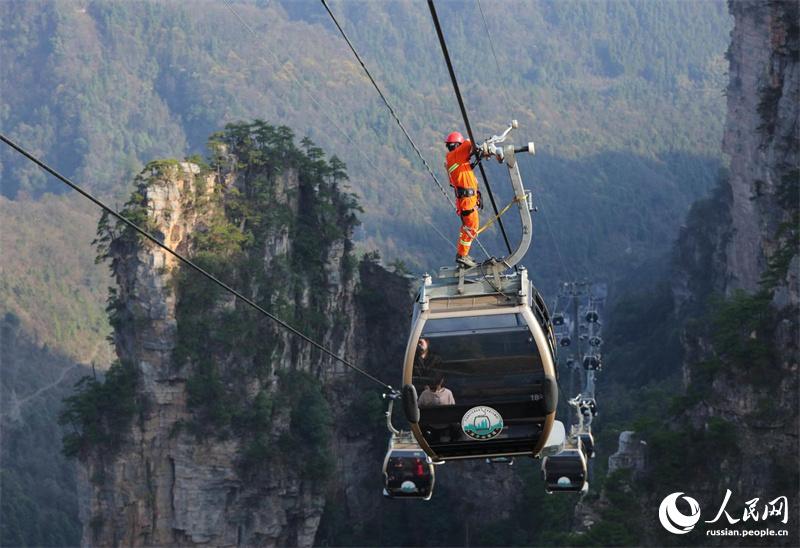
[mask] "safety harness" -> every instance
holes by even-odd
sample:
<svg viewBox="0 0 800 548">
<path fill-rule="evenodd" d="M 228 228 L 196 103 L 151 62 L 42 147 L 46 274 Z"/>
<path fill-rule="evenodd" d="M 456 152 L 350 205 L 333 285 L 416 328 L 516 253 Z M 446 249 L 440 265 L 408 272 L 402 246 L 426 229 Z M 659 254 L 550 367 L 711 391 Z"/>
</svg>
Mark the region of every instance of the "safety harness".
<svg viewBox="0 0 800 548">
<path fill-rule="evenodd" d="M 473 239 L 492 225 L 516 203 L 525 199 L 526 196 L 516 197 L 492 218 L 481 227 L 474 232 Z M 483 211 L 483 201 L 480 191 L 475 189 L 458 187 L 454 187 L 457 198 L 462 198 L 471 197 L 477 195 L 478 199 L 477 207 Z M 462 164 L 457 162 L 447 168 L 450 175 Z M 474 209 L 464 210 L 459 214 L 463 217 L 470 215 L 475 210 Z M 470 167 L 473 168 L 482 160 L 478 157 L 474 164 L 470 161 Z"/>
<path fill-rule="evenodd" d="M 484 231 L 494 223 L 516 203 L 526 199 L 523 194 L 522 196 L 515 196 L 510 203 L 505 206 L 501 211 L 476 231 L 476 236 Z"/>
</svg>

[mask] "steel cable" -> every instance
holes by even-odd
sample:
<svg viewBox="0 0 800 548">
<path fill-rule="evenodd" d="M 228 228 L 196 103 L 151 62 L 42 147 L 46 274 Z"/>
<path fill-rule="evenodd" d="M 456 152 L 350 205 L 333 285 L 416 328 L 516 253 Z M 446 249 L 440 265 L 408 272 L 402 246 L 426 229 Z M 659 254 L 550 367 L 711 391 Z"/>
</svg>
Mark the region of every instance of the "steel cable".
<svg viewBox="0 0 800 548">
<path fill-rule="evenodd" d="M 291 70 L 287 70 L 287 74 L 293 79 L 295 83 L 303 89 L 326 120 L 329 123 L 339 131 L 345 138 L 358 152 L 364 161 L 366 166 L 370 166 L 377 172 L 377 167 L 356 144 L 347 132 L 339 125 L 334 121 L 328 113 L 329 109 L 325 108 L 315 96 L 309 86 L 302 81 L 294 72 L 294 67 L 291 65 Z M 245 29 L 248 32 L 257 40 L 260 38 L 256 32 L 239 13 L 234 7 L 231 0 L 225 0 L 226 5 L 231 12 Z M 456 247 L 451 239 L 444 236 L 440 230 L 424 215 L 420 214 L 418 210 L 413 210 L 451 247 Z M 275 53 L 267 48 L 262 48 L 265 52 L 269 54 L 278 65 L 282 63 Z"/>
<path fill-rule="evenodd" d="M 464 122 L 471 142 L 475 145 L 475 139 L 460 90 L 446 43 L 434 5 L 433 0 L 428 0 L 428 5 L 446 64 Z M 478 163 L 479 170 L 488 193 L 495 215 L 498 215 L 498 208 L 492 191 L 490 186 L 482 163 Z M 509 253 L 512 253 L 510 243 L 501 218 L 498 223 L 505 243 Z"/>
<path fill-rule="evenodd" d="M 320 344 L 223 282 L 189 259 L 177 252 L 124 216 L 49 166 L 1 133 L 0 138 L 4 143 L 53 176 L 134 230 L 138 233 L 169 253 L 183 263 L 233 295 L 260 313 L 268 317 L 276 323 L 340 363 L 390 391 L 395 389 Z"/>
</svg>

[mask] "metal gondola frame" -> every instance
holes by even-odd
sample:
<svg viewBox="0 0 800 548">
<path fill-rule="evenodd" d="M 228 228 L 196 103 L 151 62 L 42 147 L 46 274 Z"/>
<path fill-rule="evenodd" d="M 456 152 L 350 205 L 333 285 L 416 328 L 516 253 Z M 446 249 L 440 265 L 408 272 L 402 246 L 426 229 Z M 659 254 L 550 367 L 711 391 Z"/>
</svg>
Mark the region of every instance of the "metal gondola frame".
<svg viewBox="0 0 800 548">
<path fill-rule="evenodd" d="M 496 287 L 496 283 L 488 280 L 472 280 L 460 291 L 451 283 L 436 284 L 430 276 L 425 276 L 423 284 L 419 292 L 413 315 L 412 327 L 404 359 L 403 386 L 412 385 L 413 379 L 413 366 L 416 353 L 417 343 L 422 334 L 426 322 L 435 319 L 478 316 L 520 314 L 525 320 L 531 332 L 542 360 L 542 365 L 545 376 L 556 379 L 555 360 L 555 351 L 552 341 L 552 332 L 548 326 L 547 312 L 542 312 L 544 324 L 534 315 L 532 288 L 527 276 L 527 270 L 521 267 L 518 272 L 502 277 L 502 287 Z M 531 454 L 535 456 L 540 452 L 550 434 L 555 416 L 555 410 L 547 415 L 538 444 L 531 448 Z M 433 458 L 434 463 L 443 462 L 426 441 L 418 424 L 411 422 L 411 430 L 422 449 Z M 505 454 L 491 453 L 447 458 L 448 460 L 502 456 L 514 456 L 522 454 L 515 452 Z M 477 309 L 472 306 L 450 306 L 450 301 L 472 301 L 486 297 Z M 431 301 L 448 301 L 445 311 L 432 311 Z M 497 302 L 504 295 L 512 298 L 508 304 L 501 304 Z M 490 304 L 493 297 L 496 304 Z"/>
</svg>

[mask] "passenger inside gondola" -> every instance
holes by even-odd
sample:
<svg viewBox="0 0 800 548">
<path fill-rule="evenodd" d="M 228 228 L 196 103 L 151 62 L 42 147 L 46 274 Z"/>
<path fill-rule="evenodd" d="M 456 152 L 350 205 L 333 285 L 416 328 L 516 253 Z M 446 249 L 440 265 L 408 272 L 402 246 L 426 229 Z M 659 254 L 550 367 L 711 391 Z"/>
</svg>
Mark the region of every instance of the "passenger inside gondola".
<svg viewBox="0 0 800 548">
<path fill-rule="evenodd" d="M 433 380 L 434 370 L 438 368 L 441 362 L 441 358 L 433 353 L 430 349 L 430 345 L 429 340 L 423 337 L 419 339 L 415 356 L 414 365 L 414 382 L 418 389 L 420 391 L 429 386 Z"/>
<path fill-rule="evenodd" d="M 433 407 L 451 405 L 455 405 L 455 400 L 452 391 L 444 386 L 444 375 L 440 372 L 436 372 L 433 378 L 432 385 L 426 387 L 418 399 L 418 405 L 420 408 L 429 407 Z"/>
</svg>

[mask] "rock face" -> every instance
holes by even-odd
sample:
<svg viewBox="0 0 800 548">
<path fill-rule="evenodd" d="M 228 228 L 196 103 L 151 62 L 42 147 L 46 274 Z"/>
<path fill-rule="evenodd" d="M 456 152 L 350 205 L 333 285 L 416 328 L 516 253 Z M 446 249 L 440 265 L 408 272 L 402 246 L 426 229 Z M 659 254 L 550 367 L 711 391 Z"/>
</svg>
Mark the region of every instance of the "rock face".
<svg viewBox="0 0 800 548">
<path fill-rule="evenodd" d="M 609 458 L 609 480 L 595 503 L 581 502 L 577 510 L 577 530 L 589 531 L 617 495 L 605 523 L 623 521 L 624 497 L 635 496 L 632 508 L 657 508 L 665 495 L 680 490 L 696 497 L 703 509 L 717 507 L 728 488 L 733 492 L 732 506 L 737 514 L 748 499 L 769 500 L 783 494 L 798 501 L 797 480 L 798 433 L 800 429 L 798 382 L 800 355 L 799 216 L 800 191 L 800 4 L 793 1 L 729 1 L 734 23 L 728 52 L 730 81 L 726 92 L 728 109 L 722 146 L 731 163 L 712 196 L 693 205 L 676 245 L 671 283 L 676 321 L 681 324 L 683 394 L 655 415 L 658 426 L 650 428 L 651 442 L 661 450 L 647 451 L 630 431 L 620 434 L 620 450 Z M 653 521 L 653 515 L 643 515 L 625 523 L 638 529 L 639 543 L 661 544 L 675 541 Z M 784 543 L 798 545 L 796 527 Z M 687 542 L 705 542 L 708 538 L 686 535 Z M 795 501 L 789 513 L 798 514 Z"/>
<path fill-rule="evenodd" d="M 435 498 L 428 505 L 401 505 L 383 498 L 381 469 L 387 440 L 380 389 L 233 299 L 156 246 L 124 228 L 101 224 L 101 254 L 109 259 L 116 286 L 109 305 L 119 363 L 132 365 L 136 373 L 136 413 L 125 427 L 119 446 L 81 445 L 80 505 L 84 545 L 232 545 L 392 544 L 453 543 L 487 536 L 485 507 L 492 507 L 491 522 L 516 526 L 526 479 L 539 465 L 526 458 L 513 466 L 468 462 L 438 467 Z M 386 271 L 373 256 L 356 263 L 352 255 L 351 230 L 356 224 L 352 199 L 338 188 L 342 170 L 333 158 L 327 164 L 313 144 L 295 149 L 289 132 L 256 122 L 227 129 L 213 144 L 213 167 L 167 161 L 154 162 L 140 177 L 126 211 L 159 238 L 339 355 L 345 356 L 377 378 L 396 384 L 407 339 L 413 287 L 410 278 Z M 480 493 L 480 505 L 463 493 Z"/>
<path fill-rule="evenodd" d="M 772 298 L 771 309 L 777 316 L 777 324 L 768 342 L 775 351 L 776 383 L 761 391 L 752 371 L 733 371 L 715 378 L 710 399 L 696 409 L 695 422 L 701 421 L 701 415 L 717 415 L 741 424 L 744 434 L 770 429 L 768 445 L 780 451 L 791 451 L 796 445 L 797 420 L 798 328 L 797 308 L 799 304 L 797 230 L 797 189 L 800 184 L 800 41 L 798 34 L 799 11 L 797 2 L 740 2 L 729 3 L 735 22 L 728 56 L 730 61 L 730 81 L 727 92 L 728 110 L 723 146 L 730 159 L 730 172 L 718 203 L 723 211 L 718 217 L 729 222 L 710 223 L 712 234 L 687 233 L 680 243 L 683 249 L 693 247 L 702 237 L 709 240 L 704 248 L 715 259 L 708 262 L 703 277 L 719 280 L 708 289 L 731 295 L 739 288 L 753 293 L 767 286 Z M 726 348 L 717 348 L 705 337 L 688 335 L 686 341 L 689 356 L 725 355 Z M 767 396 L 775 407 L 753 423 L 759 400 Z M 698 262 L 689 260 L 681 263 L 687 269 L 696 268 Z M 754 331 L 747 335 L 752 339 L 763 337 L 764 333 Z M 692 380 L 691 361 L 687 366 L 686 380 Z M 751 449 L 758 453 L 760 444 L 755 443 Z M 693 295 L 699 301 L 709 294 L 699 295 Z M 691 277 L 697 279 L 701 276 L 697 270 Z"/>
<path fill-rule="evenodd" d="M 616 490 L 624 493 L 626 497 L 631 498 L 635 497 L 633 486 L 647 471 L 646 453 L 647 445 L 634 431 L 624 431 L 619 434 L 617 451 L 608 457 L 608 475 L 612 478 L 617 471 L 622 473 L 623 478 L 615 478 Z M 609 494 L 609 489 L 601 489 L 597 498 L 583 497 L 576 503 L 572 528 L 575 533 L 584 534 L 589 533 L 595 525 L 602 522 L 606 513 L 610 511 L 615 511 L 614 505 Z M 639 538 L 639 542 L 644 545 L 643 538 Z"/>
<path fill-rule="evenodd" d="M 696 395 L 684 418 L 695 431 L 708 431 L 711 424 L 724 421 L 735 434 L 735 452 L 716 456 L 720 477 L 695 484 L 713 498 L 725 492 L 726 485 L 742 496 L 770 496 L 779 489 L 791 488 L 798 451 L 798 376 L 799 370 L 798 309 L 798 186 L 800 182 L 800 41 L 798 35 L 800 12 L 797 2 L 765 2 L 733 1 L 728 4 L 735 21 L 729 50 L 730 80 L 727 91 L 728 111 L 722 146 L 730 158 L 730 171 L 713 197 L 695 206 L 678 242 L 673 288 L 678 309 L 684 316 L 695 316 L 695 325 L 684 330 L 685 363 L 683 367 L 684 388 Z M 725 296 L 736 305 L 721 308 L 725 317 L 718 316 L 711 302 L 713 295 Z M 736 335 L 726 338 L 726 330 Z"/>
<path fill-rule="evenodd" d="M 627 469 L 632 471 L 634 477 L 644 472 L 646 463 L 645 458 L 646 454 L 645 451 L 646 443 L 637 436 L 635 432 L 631 431 L 620 432 L 618 449 L 615 453 L 609 456 L 608 463 L 608 473 L 611 474 L 618 470 Z"/>
<path fill-rule="evenodd" d="M 732 195 L 730 237 L 723 245 L 726 257 L 725 270 L 728 275 L 727 290 L 739 288 L 755 291 L 766 267 L 767 258 L 774 254 L 778 246 L 776 235 L 779 225 L 788 220 L 787 207 L 781 203 L 781 186 L 798 184 L 798 111 L 800 103 L 800 68 L 798 64 L 797 3 L 792 1 L 732 1 L 729 6 L 735 22 L 728 54 L 730 80 L 727 91 L 728 110 L 722 150 L 730 156 L 730 187 Z M 793 294 L 797 295 L 797 282 L 795 277 Z"/>
<path fill-rule="evenodd" d="M 302 479 L 292 467 L 280 467 L 258 482 L 248 483 L 237 468 L 243 443 L 236 438 L 198 437 L 181 428 L 192 420 L 187 383 L 191 371 L 175 363 L 175 348 L 178 343 L 177 302 L 175 275 L 179 263 L 172 255 L 151 244 L 142 243 L 133 248 L 112 244 L 111 253 L 120 302 L 124 303 L 130 321 L 120 322 L 114 334 L 118 358 L 135 363 L 140 375 L 138 392 L 143 405 L 118 454 L 92 454 L 81 470 L 83 489 L 81 509 L 85 545 L 284 545 L 311 546 L 324 505 L 324 493 L 311 481 Z M 196 165 L 185 163 L 154 167 L 145 184 L 139 188 L 151 230 L 179 252 L 191 255 L 191 235 L 208 230 L 207 222 L 219 205 L 209 197 L 237 186 L 237 172 L 202 174 Z M 330 278 L 339 277 L 325 308 L 332 314 L 352 314 L 353 282 L 341 283 L 342 258 L 350 251 L 342 244 L 332 247 L 323 264 Z M 291 215 L 298 212 L 300 196 L 297 171 L 288 170 L 276 178 L 276 206 Z M 296 351 L 292 343 L 284 340 L 282 355 L 275 363 L 276 369 L 289 367 L 309 371 L 320 367 L 320 360 L 311 361 L 309 350 Z M 287 254 L 292 243 L 287 230 L 282 229 L 269 236 L 263 260 L 265 270 Z M 327 333 L 322 342 L 337 350 L 350 345 L 350 330 Z M 219 306 L 233 307 L 227 297 Z"/>
</svg>

